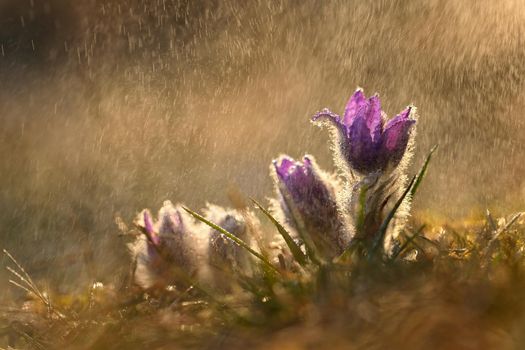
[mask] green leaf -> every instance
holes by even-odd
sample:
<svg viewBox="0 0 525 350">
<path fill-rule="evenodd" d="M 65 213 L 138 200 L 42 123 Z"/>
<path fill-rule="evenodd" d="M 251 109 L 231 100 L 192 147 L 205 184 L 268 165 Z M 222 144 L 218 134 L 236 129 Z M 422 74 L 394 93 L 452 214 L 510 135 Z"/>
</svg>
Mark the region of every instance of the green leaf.
<svg viewBox="0 0 525 350">
<path fill-rule="evenodd" d="M 306 256 L 301 250 L 299 246 L 295 242 L 286 229 L 272 216 L 270 212 L 266 209 L 254 199 L 252 198 L 252 202 L 270 219 L 277 229 L 285 241 L 295 259 L 301 266 L 305 266 L 307 261 Z"/>
<path fill-rule="evenodd" d="M 269 268 L 271 271 L 279 273 L 279 272 L 267 259 L 267 258 L 262 255 L 254 250 L 247 244 L 233 234 L 221 227 L 209 221 L 205 218 L 199 214 L 185 207 L 182 208 L 198 220 L 204 223 L 225 236 L 244 249 L 263 262 L 265 266 Z"/>
<path fill-rule="evenodd" d="M 351 241 L 347 248 L 343 251 L 344 252 L 334 259 L 334 263 L 339 263 L 344 262 L 347 258 L 351 257 L 354 252 L 355 251 L 362 246 L 362 240 L 358 238 L 354 237 Z"/>
<path fill-rule="evenodd" d="M 384 239 L 385 234 L 389 224 L 394 217 L 397 211 L 408 194 L 411 191 L 412 187 L 416 180 L 416 176 L 413 176 L 407 187 L 403 193 L 385 219 L 379 228 L 378 233 L 372 245 L 371 253 L 375 253 L 379 248 Z M 372 256 L 373 254 L 369 255 Z"/>
<path fill-rule="evenodd" d="M 435 145 L 430 151 L 425 161 L 416 178 L 416 180 L 410 192 L 410 198 L 413 198 L 417 191 L 427 170 L 430 161 L 432 156 L 436 149 L 437 149 L 438 145 Z"/>
<path fill-rule="evenodd" d="M 372 253 L 376 252 L 379 248 L 384 239 L 388 226 L 395 215 L 395 214 L 407 196 L 408 194 L 410 199 L 412 199 L 416 193 L 418 188 L 422 182 L 422 180 L 427 170 L 430 161 L 433 154 L 437 148 L 436 144 L 430 151 L 423 165 L 417 175 L 412 178 L 409 184 L 403 193 L 385 219 L 381 225 L 375 240 L 372 246 Z"/>
</svg>

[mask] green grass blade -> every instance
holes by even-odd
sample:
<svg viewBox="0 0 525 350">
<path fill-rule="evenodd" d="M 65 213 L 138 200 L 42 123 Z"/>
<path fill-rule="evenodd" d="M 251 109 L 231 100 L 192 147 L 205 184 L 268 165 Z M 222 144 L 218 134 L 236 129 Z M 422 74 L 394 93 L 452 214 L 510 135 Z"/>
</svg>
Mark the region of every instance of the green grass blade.
<svg viewBox="0 0 525 350">
<path fill-rule="evenodd" d="M 408 194 L 411 200 L 415 195 L 417 190 L 421 184 L 428 167 L 430 161 L 433 154 L 438 147 L 436 144 L 430 151 L 426 158 L 424 163 L 417 175 L 412 178 L 409 184 L 406 189 L 396 203 L 383 222 L 379 229 L 378 234 L 372 246 L 372 252 L 376 252 L 380 246 L 384 239 L 388 226 L 393 218 L 395 214 Z"/>
<path fill-rule="evenodd" d="M 500 236 L 510 228 L 525 212 L 519 212 L 515 214 L 514 214 L 512 218 L 507 222 L 505 226 L 495 232 L 493 236 L 487 244 L 487 245 L 484 251 L 484 254 L 487 259 L 489 259 L 493 251 L 495 244 L 498 240 Z"/>
<path fill-rule="evenodd" d="M 430 151 L 424 163 L 417 176 L 414 184 L 410 192 L 410 198 L 414 197 L 422 181 L 424 176 L 426 173 L 428 166 L 433 154 L 437 148 L 438 146 L 439 145 L 435 145 Z"/>
<path fill-rule="evenodd" d="M 495 235 L 494 239 L 497 239 L 497 237 L 509 229 L 524 213 L 525 212 L 519 212 L 513 215 L 513 216 L 506 224 L 498 233 L 499 234 Z"/>
<path fill-rule="evenodd" d="M 426 225 L 422 225 L 413 235 L 407 238 L 407 239 L 398 251 L 392 256 L 390 260 L 391 262 L 395 261 L 400 254 L 407 248 L 409 244 L 413 242 L 416 238 L 420 236 L 424 229 Z"/>
<path fill-rule="evenodd" d="M 496 232 L 497 230 L 497 226 L 489 210 L 487 208 L 486 213 L 486 215 L 487 221 L 491 228 L 493 232 Z"/>
<path fill-rule="evenodd" d="M 362 241 L 358 238 L 353 238 L 348 246 L 339 256 L 334 259 L 334 263 L 340 263 L 344 262 L 347 258 L 351 257 L 355 250 L 359 248 L 362 243 Z"/>
<path fill-rule="evenodd" d="M 300 248 L 295 242 L 286 229 L 272 216 L 270 212 L 254 199 L 251 199 L 254 204 L 267 216 L 277 229 L 285 241 L 295 259 L 301 266 L 305 266 L 307 261 L 305 255 Z"/>
<path fill-rule="evenodd" d="M 254 250 L 247 244 L 233 234 L 219 226 L 211 222 L 199 214 L 185 207 L 182 208 L 198 220 L 204 223 L 217 231 L 221 233 L 238 245 L 246 250 L 254 256 L 260 260 L 271 270 L 278 273 L 280 272 L 262 255 Z"/>
<path fill-rule="evenodd" d="M 384 239 L 388 226 L 393 218 L 394 218 L 395 214 L 411 190 L 416 180 L 416 176 L 413 176 L 407 187 L 401 196 L 397 201 L 394 206 L 385 219 L 379 228 L 378 233 L 372 245 L 371 253 L 375 253 L 377 251 Z"/>
</svg>

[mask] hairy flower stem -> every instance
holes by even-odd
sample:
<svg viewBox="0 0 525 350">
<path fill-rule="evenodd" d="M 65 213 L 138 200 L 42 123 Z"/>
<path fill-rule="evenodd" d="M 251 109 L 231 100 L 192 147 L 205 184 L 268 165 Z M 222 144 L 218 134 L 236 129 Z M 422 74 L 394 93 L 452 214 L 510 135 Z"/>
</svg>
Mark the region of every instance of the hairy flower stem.
<svg viewBox="0 0 525 350">
<path fill-rule="evenodd" d="M 377 172 L 365 176 L 358 180 L 353 186 L 348 198 L 346 200 L 349 210 L 349 215 L 354 227 L 354 233 L 353 240 L 359 241 L 364 249 L 360 255 L 365 255 L 369 256 L 377 253 L 379 256 L 388 255 L 391 248 L 392 240 L 396 238 L 400 229 L 405 222 L 411 200 L 408 196 L 403 199 L 399 207 L 395 212 L 391 223 L 383 233 L 382 226 L 388 216 L 394 208 L 396 202 L 402 194 L 402 190 L 405 186 L 406 180 L 403 175 L 393 174 L 385 174 Z M 379 249 L 375 249 L 379 245 Z"/>
</svg>

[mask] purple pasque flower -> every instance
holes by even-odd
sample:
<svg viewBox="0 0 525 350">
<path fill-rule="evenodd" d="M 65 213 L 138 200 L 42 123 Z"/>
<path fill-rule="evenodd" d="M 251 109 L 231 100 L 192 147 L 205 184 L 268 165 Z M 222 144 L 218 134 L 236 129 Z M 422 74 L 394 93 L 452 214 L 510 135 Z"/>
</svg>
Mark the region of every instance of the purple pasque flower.
<svg viewBox="0 0 525 350">
<path fill-rule="evenodd" d="M 367 99 L 362 90 L 358 88 L 349 99 L 342 117 L 325 109 L 315 115 L 312 121 L 327 120 L 337 128 L 341 154 L 352 169 L 363 175 L 379 171 L 383 171 L 389 167 L 396 167 L 402 159 L 410 138 L 411 127 L 416 122 L 411 117 L 415 108 L 410 106 L 383 125 L 386 115 L 381 109 L 380 99 L 377 94 Z"/>
<path fill-rule="evenodd" d="M 206 227 L 206 240 L 207 256 L 205 260 L 208 268 L 202 276 L 217 292 L 231 292 L 233 287 L 231 276 L 238 273 L 245 275 L 250 272 L 249 265 L 249 257 L 246 250 L 218 231 L 210 227 Z M 249 245 L 251 245 L 250 237 L 248 234 L 250 224 L 246 220 L 246 211 L 243 216 L 239 211 L 208 203 L 206 208 L 203 211 L 204 216 L 209 220 L 229 232 Z"/>
<path fill-rule="evenodd" d="M 312 156 L 305 155 L 302 162 L 296 161 L 288 156 L 284 155 L 273 161 L 277 178 L 291 198 L 299 211 L 305 214 L 318 214 L 318 210 L 333 202 L 333 189 L 327 184 L 323 180 L 314 168 L 314 161 Z"/>
<path fill-rule="evenodd" d="M 298 225 L 297 218 L 293 218 L 296 212 L 299 216 L 302 223 L 317 247 L 327 256 L 333 257 L 342 251 L 346 243 L 339 216 L 335 195 L 336 180 L 329 177 L 317 167 L 315 160 L 312 156 L 305 155 L 301 163 L 288 156 L 283 156 L 273 161 L 280 198 L 280 205 L 284 219 L 296 230 L 300 228 L 294 226 Z"/>
<path fill-rule="evenodd" d="M 146 289 L 177 283 L 177 278 L 182 270 L 186 274 L 191 274 L 195 268 L 195 263 L 192 258 L 194 249 L 191 244 L 193 239 L 191 219 L 187 218 L 179 206 L 175 206 L 169 201 L 165 201 L 163 207 L 159 210 L 158 219 L 155 223 L 151 214 L 147 208 L 139 214 L 135 222 L 145 235 L 145 239 L 139 239 L 130 248 L 136 262 L 135 279 L 140 286 Z"/>
<path fill-rule="evenodd" d="M 210 229 L 208 237 L 208 260 L 210 265 L 223 268 L 241 268 L 245 259 L 245 250 L 216 230 Z M 243 216 L 235 210 L 218 206 L 216 205 L 208 204 L 205 213 L 205 217 L 247 243 L 249 243 L 247 234 L 248 228 Z"/>
</svg>

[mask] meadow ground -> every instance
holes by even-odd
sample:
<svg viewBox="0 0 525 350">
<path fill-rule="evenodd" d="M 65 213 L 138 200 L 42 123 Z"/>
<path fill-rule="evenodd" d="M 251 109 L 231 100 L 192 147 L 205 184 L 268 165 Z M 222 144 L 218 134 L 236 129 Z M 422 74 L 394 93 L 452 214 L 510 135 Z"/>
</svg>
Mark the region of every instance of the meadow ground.
<svg viewBox="0 0 525 350">
<path fill-rule="evenodd" d="M 523 289 L 525 285 L 524 242 L 525 225 L 522 218 L 512 217 L 496 220 L 488 216 L 487 221 L 460 227 L 424 228 L 397 257 L 382 263 L 359 263 L 350 269 L 345 265 L 332 265 L 270 278 L 262 272 L 247 286 L 239 276 L 230 275 L 232 285 L 238 285 L 230 295 L 201 290 L 198 286 L 183 291 L 174 289 L 165 290 L 156 295 L 145 295 L 137 290 L 97 284 L 85 288 L 83 294 L 61 295 L 50 289 L 51 310 L 33 293 L 2 308 L 3 342 L 5 349 L 9 340 L 14 349 L 185 349 L 189 348 L 228 349 L 251 347 L 257 349 L 386 349 L 519 349 L 524 346 L 525 312 Z M 413 221 L 411 227 L 421 227 Z"/>
</svg>

